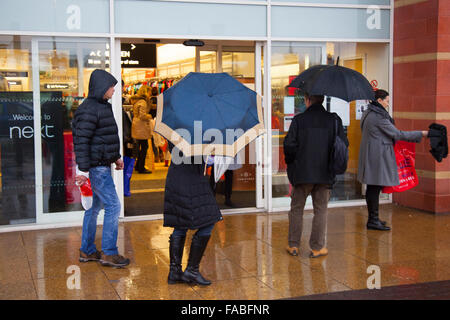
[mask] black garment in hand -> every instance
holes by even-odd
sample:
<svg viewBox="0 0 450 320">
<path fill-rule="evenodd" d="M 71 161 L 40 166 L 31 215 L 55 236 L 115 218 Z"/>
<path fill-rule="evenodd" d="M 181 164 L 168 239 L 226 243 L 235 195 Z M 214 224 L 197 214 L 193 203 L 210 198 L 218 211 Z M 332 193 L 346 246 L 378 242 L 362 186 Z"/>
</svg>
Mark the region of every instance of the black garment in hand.
<svg viewBox="0 0 450 320">
<path fill-rule="evenodd" d="M 430 142 L 431 148 L 430 152 L 437 161 L 441 162 L 443 158 L 446 158 L 448 154 L 448 150 L 447 131 L 446 126 L 435 123 L 432 123 L 429 127 L 428 137 L 430 138 Z"/>
</svg>

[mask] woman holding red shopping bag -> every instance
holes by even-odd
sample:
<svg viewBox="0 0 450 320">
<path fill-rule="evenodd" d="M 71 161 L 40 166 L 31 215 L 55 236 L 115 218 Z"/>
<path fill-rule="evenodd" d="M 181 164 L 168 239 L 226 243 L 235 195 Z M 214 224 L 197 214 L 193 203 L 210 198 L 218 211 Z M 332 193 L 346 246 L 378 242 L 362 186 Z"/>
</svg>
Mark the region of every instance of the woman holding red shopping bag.
<svg viewBox="0 0 450 320">
<path fill-rule="evenodd" d="M 370 103 L 367 109 L 362 116 L 361 121 L 362 138 L 359 152 L 358 181 L 367 185 L 366 196 L 366 201 L 369 215 L 366 229 L 375 230 L 389 231 L 390 229 L 384 221 L 379 220 L 379 196 L 381 191 L 384 186 L 396 186 L 400 184 L 394 149 L 395 141 L 421 142 L 422 137 L 427 137 L 429 131 L 401 131 L 396 128 L 393 120 L 387 111 L 390 102 L 388 93 L 384 90 L 377 90 L 375 93 L 375 100 Z"/>
</svg>

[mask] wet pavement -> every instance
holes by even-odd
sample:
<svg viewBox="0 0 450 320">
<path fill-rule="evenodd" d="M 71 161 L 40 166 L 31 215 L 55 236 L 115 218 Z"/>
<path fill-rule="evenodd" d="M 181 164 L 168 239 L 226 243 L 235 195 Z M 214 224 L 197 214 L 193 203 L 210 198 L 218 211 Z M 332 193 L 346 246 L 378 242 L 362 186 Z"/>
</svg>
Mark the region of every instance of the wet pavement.
<svg viewBox="0 0 450 320">
<path fill-rule="evenodd" d="M 392 286 L 418 284 L 437 281 L 450 280 L 450 215 L 439 216 L 394 205 L 385 205 L 380 208 L 380 217 L 393 227 L 391 232 L 369 231 L 365 228 L 367 216 L 366 207 L 329 208 L 327 241 L 329 252 L 328 256 L 310 260 L 308 243 L 311 228 L 312 216 L 309 210 L 305 216 L 304 229 L 299 256 L 293 257 L 286 252 L 288 225 L 287 212 L 271 214 L 264 213 L 228 215 L 216 226 L 201 264 L 200 269 L 205 277 L 213 281 L 211 286 L 203 287 L 184 284 L 167 285 L 169 266 L 168 238 L 173 229 L 162 227 L 162 220 L 120 223 L 118 244 L 120 253 L 130 258 L 132 263 L 125 269 L 115 269 L 101 266 L 98 262 L 82 263 L 78 262 L 81 233 L 81 227 L 0 233 L 0 299 L 150 299 L 154 300 L 181 299 L 187 300 L 216 299 L 280 299 L 353 290 L 366 289 L 372 266 L 379 267 L 382 288 Z M 183 269 L 186 265 L 192 232 L 187 237 L 183 260 Z M 101 225 L 97 231 L 97 248 L 101 248 Z M 72 281 L 77 274 L 78 266 L 80 273 L 79 281 Z"/>
</svg>

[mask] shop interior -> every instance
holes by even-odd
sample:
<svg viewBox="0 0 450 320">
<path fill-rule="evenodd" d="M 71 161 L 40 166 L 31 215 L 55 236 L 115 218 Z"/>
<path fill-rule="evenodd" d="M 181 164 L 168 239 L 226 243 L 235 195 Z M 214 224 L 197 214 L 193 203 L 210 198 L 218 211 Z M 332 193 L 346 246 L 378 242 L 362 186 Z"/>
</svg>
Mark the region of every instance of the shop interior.
<svg viewBox="0 0 450 320">
<path fill-rule="evenodd" d="M 123 100 L 124 134 L 126 134 L 126 123 L 133 125 L 133 104 L 140 89 L 144 88 L 149 89 L 149 112 L 153 126 L 155 124 L 157 96 L 174 85 L 181 79 L 190 72 L 203 72 L 207 73 L 226 72 L 251 89 L 255 90 L 255 43 L 239 41 L 205 41 L 203 46 L 191 46 L 183 44 L 183 41 L 172 41 L 133 39 L 121 39 L 122 47 L 122 60 Z M 154 214 L 161 214 L 163 210 L 164 191 L 166 177 L 171 160 L 166 141 L 163 137 L 154 132 L 152 136 L 148 141 L 148 147 L 144 162 L 144 170 L 140 170 L 137 165 L 139 158 L 139 151 L 135 140 L 133 145 L 124 145 L 124 149 L 129 148 L 128 153 L 134 160 L 134 170 L 125 168 L 124 174 L 126 180 L 130 174 L 129 193 L 125 181 L 125 216 L 134 216 Z M 255 183 L 256 165 L 245 163 L 242 168 L 225 174 L 215 186 L 217 201 L 221 209 L 246 208 L 256 207 L 256 190 Z M 140 57 L 133 56 L 133 50 L 140 50 L 148 58 L 154 54 L 155 59 L 145 59 L 153 61 L 140 61 Z M 250 147 L 246 147 L 246 160 L 250 157 L 250 153 L 255 151 Z M 231 196 L 226 197 L 230 192 L 231 185 Z M 212 174 L 209 169 L 208 175 Z"/>
</svg>

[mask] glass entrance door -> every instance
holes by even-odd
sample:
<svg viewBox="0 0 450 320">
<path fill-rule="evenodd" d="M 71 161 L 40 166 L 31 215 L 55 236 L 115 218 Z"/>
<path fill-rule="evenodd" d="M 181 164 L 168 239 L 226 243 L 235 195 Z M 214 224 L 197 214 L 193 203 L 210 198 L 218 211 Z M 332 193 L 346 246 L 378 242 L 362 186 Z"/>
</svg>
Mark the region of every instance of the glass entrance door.
<svg viewBox="0 0 450 320">
<path fill-rule="evenodd" d="M 34 66 L 36 73 L 34 78 L 35 88 L 35 96 L 40 97 L 37 104 L 35 100 L 36 131 L 42 134 L 35 136 L 36 144 L 41 147 L 36 149 L 37 165 L 39 169 L 37 173 L 37 223 L 53 223 L 63 221 L 73 221 L 82 219 L 84 210 L 81 205 L 80 194 L 74 180 L 76 167 L 71 124 L 74 113 L 78 107 L 88 95 L 90 74 L 96 69 L 102 69 L 109 70 L 109 43 L 107 39 L 89 39 L 39 38 L 33 40 Z"/>
<path fill-rule="evenodd" d="M 262 163 L 261 155 L 262 149 L 261 137 L 244 148 L 239 154 L 238 158 L 242 165 L 238 168 L 234 170 L 227 170 L 215 185 L 216 199 L 221 209 L 237 209 L 263 207 L 262 198 L 262 171 L 260 170 Z M 242 84 L 255 91 L 261 94 L 261 52 L 256 55 L 256 50 L 261 51 L 261 46 L 244 46 L 237 44 L 229 45 L 225 42 L 218 44 L 197 48 L 196 63 L 196 70 L 200 72 L 224 72 L 229 74 Z M 211 178 L 211 185 L 214 185 L 214 176 L 210 174 Z M 258 170 L 258 159 L 260 166 Z"/>
<path fill-rule="evenodd" d="M 181 44 L 172 43 L 158 43 L 156 47 L 157 63 L 155 68 L 122 68 L 122 78 L 124 82 L 123 103 L 122 108 L 125 113 L 129 114 L 129 119 L 133 118 L 133 98 L 141 87 L 147 86 L 159 94 L 178 81 L 188 73 L 194 71 L 208 73 L 226 72 L 234 77 L 244 85 L 260 93 L 261 81 L 261 45 L 259 45 L 259 55 L 255 55 L 255 46 L 250 45 L 243 46 L 235 41 L 231 47 L 219 42 L 199 47 L 188 47 Z M 146 169 L 152 173 L 141 174 L 137 171 L 130 169 L 130 191 L 124 198 L 125 217 L 162 214 L 166 175 L 170 160 L 165 151 L 165 147 L 157 147 L 155 141 L 149 141 L 145 163 L 149 163 Z M 263 207 L 262 198 L 262 171 L 258 173 L 257 159 L 258 153 L 261 167 L 262 161 L 261 139 L 247 147 L 241 154 L 242 168 L 229 172 L 220 179 L 216 188 L 216 198 L 221 209 L 235 209 Z M 122 44 L 137 40 L 121 39 Z M 228 198 L 231 202 L 231 206 L 225 203 Z M 125 134 L 125 124 L 123 128 Z"/>
<path fill-rule="evenodd" d="M 271 119 L 272 155 L 272 208 L 289 207 L 290 203 L 290 194 L 292 189 L 287 177 L 287 168 L 284 159 L 283 143 L 292 119 L 296 114 L 304 112 L 306 109 L 303 98 L 295 89 L 285 88 L 298 74 L 312 66 L 320 64 L 326 64 L 326 48 L 325 44 L 316 43 L 312 44 L 298 42 L 275 42 L 272 46 L 271 71 L 271 101 L 272 115 Z M 312 203 L 310 196 L 307 201 L 308 204 Z"/>
<path fill-rule="evenodd" d="M 262 173 L 257 170 L 258 160 L 258 155 L 262 152 L 260 149 L 260 140 L 252 142 L 241 151 L 238 159 L 242 161 L 242 167 L 235 170 L 228 170 L 217 184 L 216 189 L 216 195 L 219 206 L 225 209 L 254 208 L 262 205 L 258 198 L 263 193 L 258 191 L 261 187 Z M 230 46 L 225 44 L 218 47 L 220 67 L 221 71 L 229 74 L 241 83 L 254 91 L 261 93 L 259 88 L 261 83 L 257 81 L 257 74 L 256 69 L 260 74 L 261 61 L 257 62 L 257 57 L 261 60 L 261 55 L 256 55 L 256 46 Z"/>
</svg>

